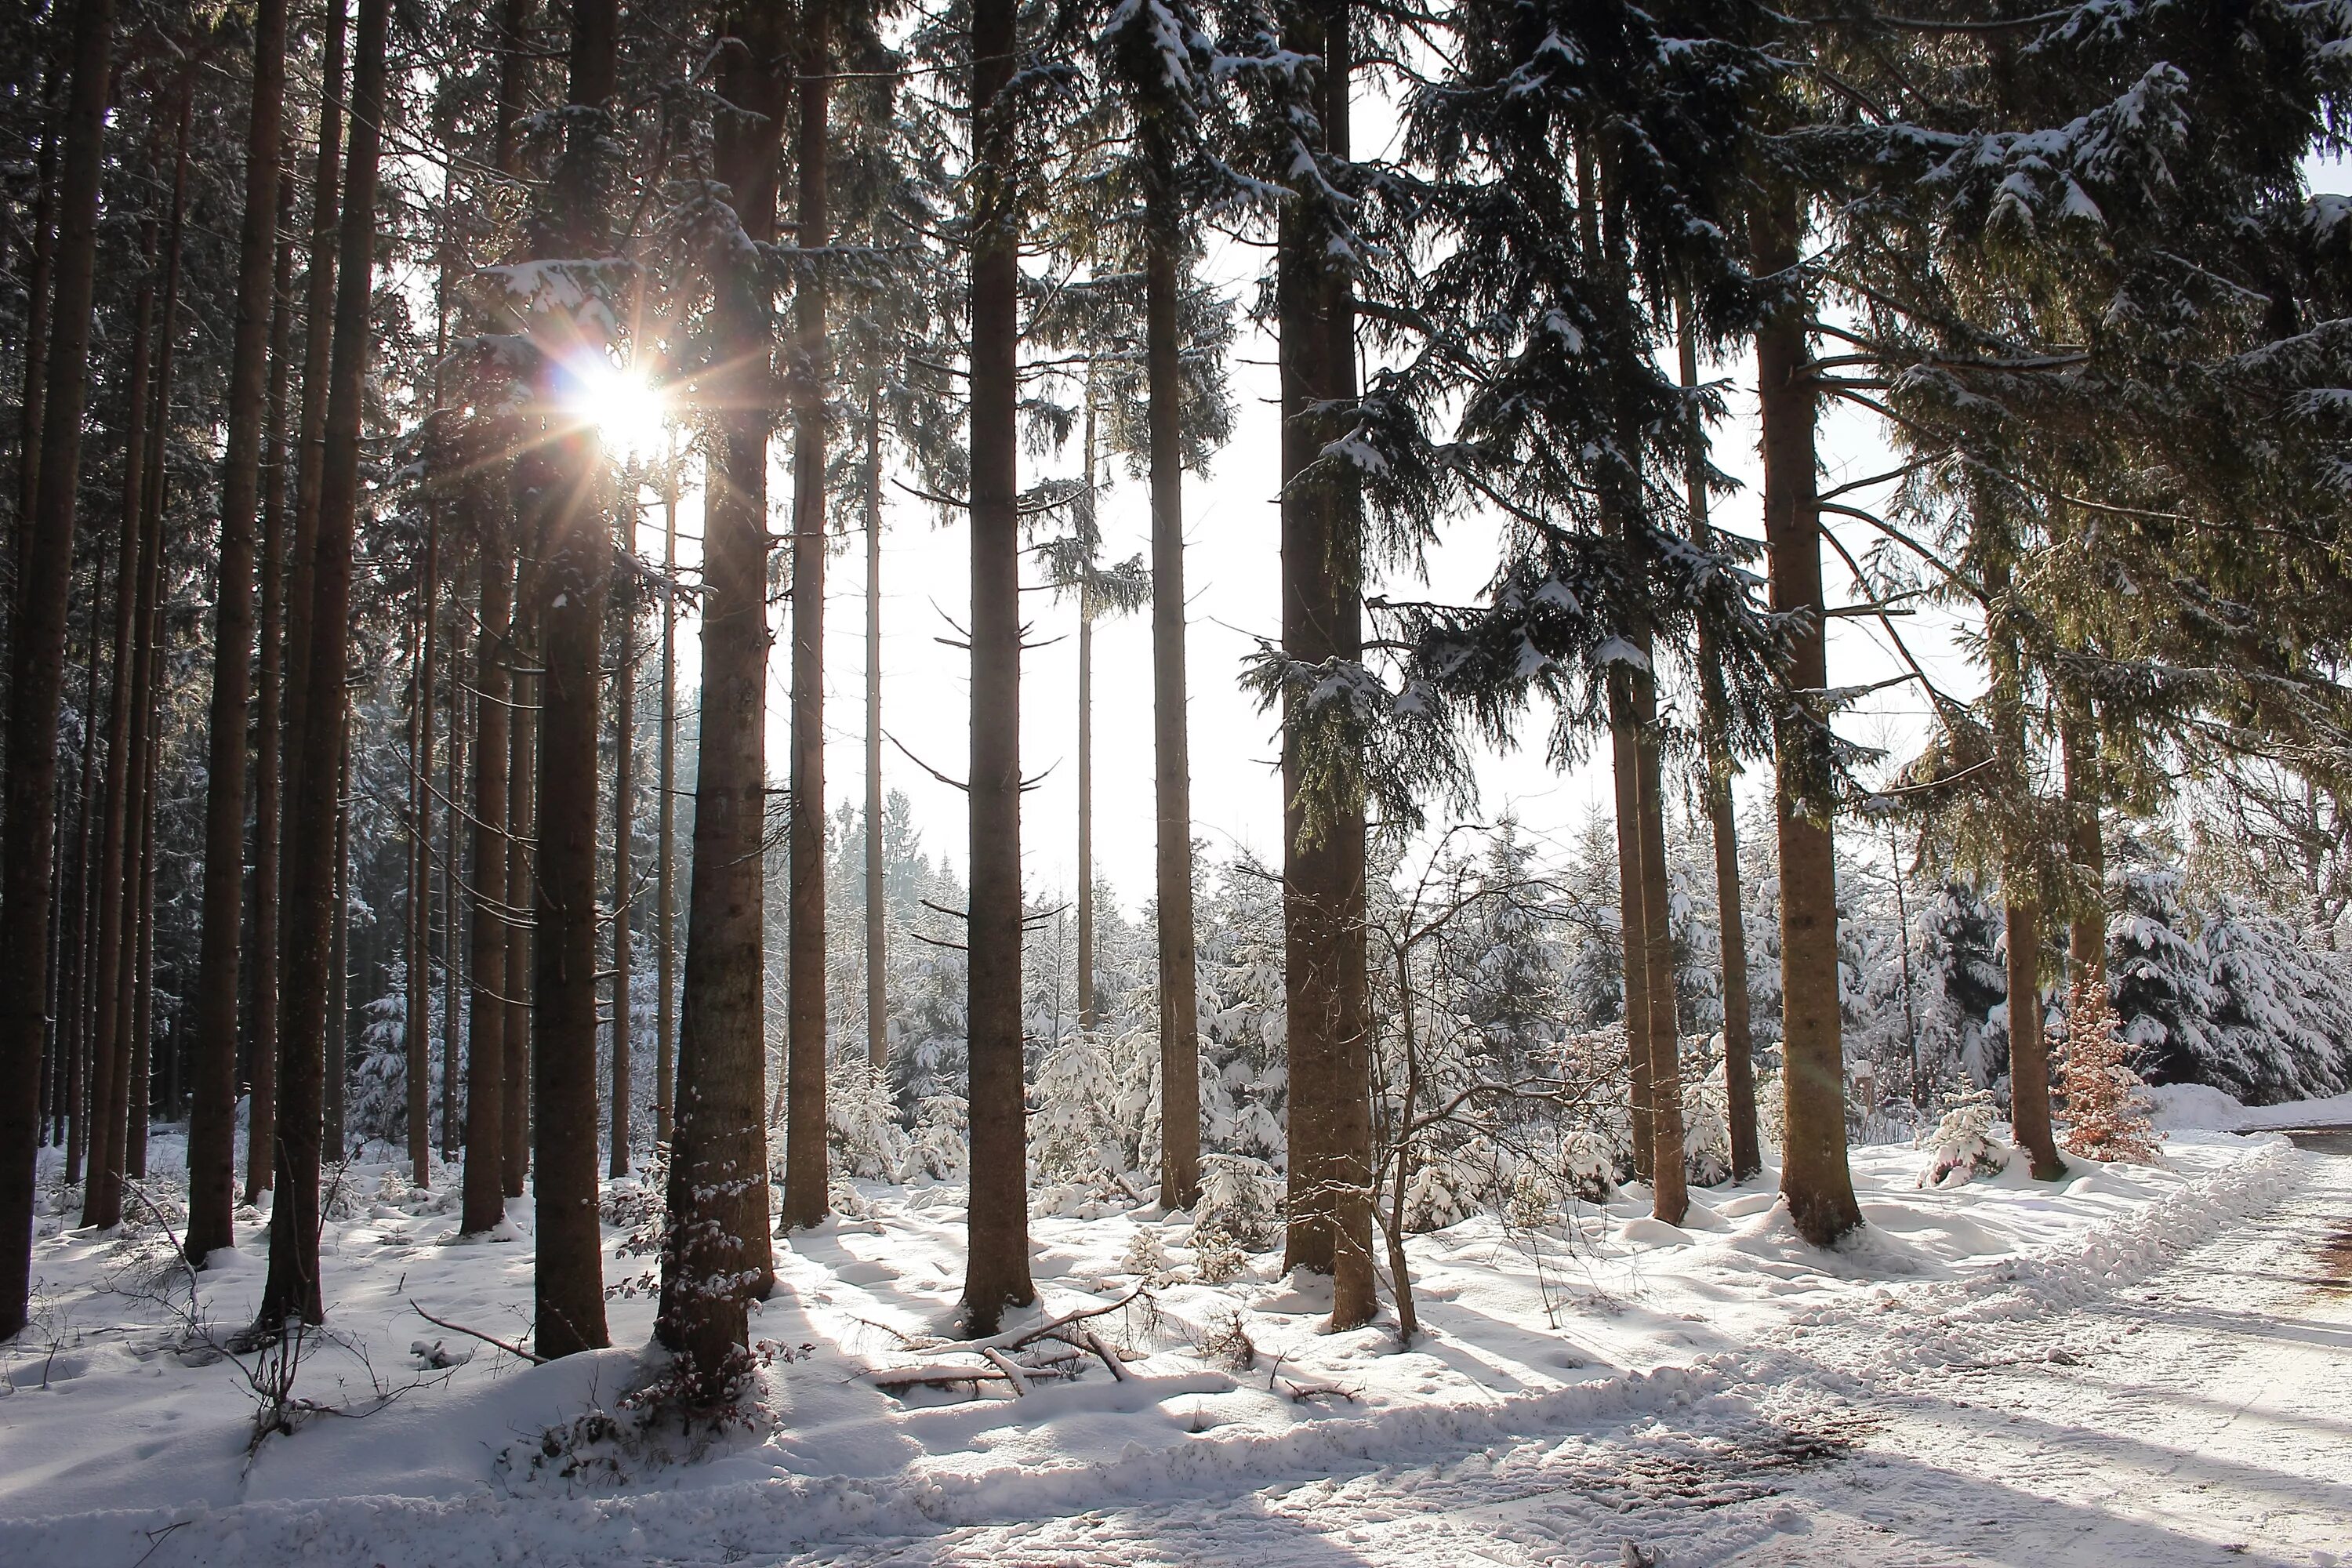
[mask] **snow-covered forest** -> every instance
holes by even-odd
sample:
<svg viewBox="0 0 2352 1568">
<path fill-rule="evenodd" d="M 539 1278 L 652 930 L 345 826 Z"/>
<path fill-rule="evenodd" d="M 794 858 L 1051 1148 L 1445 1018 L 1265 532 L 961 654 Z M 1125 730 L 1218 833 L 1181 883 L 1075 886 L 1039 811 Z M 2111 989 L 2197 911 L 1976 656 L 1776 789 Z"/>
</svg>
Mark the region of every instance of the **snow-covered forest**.
<svg viewBox="0 0 2352 1568">
<path fill-rule="evenodd" d="M 1835 1 L 1315 0 L 23 0 L 0 19 L 0 1553 L 12 1562 L 1661 1562 L 2171 1561 L 2342 1550 L 2342 1303 L 2280 1293 L 2341 1276 L 2352 1101 L 2352 8 L 2333 0 Z M 2019 1482 L 2021 1433 L 1954 1437 L 1978 1406 L 2086 1436 Z M 1194 786 L 1255 770 L 1270 806 L 1263 837 Z M 2191 1408 L 2224 1365 L 2262 1391 L 2219 1436 Z M 1532 821 L 1506 784 L 1539 764 L 1580 808 Z M 2192 1484 L 2154 1451 L 2210 1455 Z"/>
</svg>

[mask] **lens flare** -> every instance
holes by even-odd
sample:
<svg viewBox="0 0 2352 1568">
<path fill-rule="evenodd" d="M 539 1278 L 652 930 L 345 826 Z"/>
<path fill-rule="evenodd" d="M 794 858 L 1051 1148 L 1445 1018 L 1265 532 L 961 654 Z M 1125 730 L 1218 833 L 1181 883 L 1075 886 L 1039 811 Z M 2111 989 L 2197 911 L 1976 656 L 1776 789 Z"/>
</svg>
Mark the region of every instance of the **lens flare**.
<svg viewBox="0 0 2352 1568">
<path fill-rule="evenodd" d="M 607 452 L 616 457 L 643 458 L 665 449 L 670 439 L 671 412 L 662 393 L 638 374 L 598 358 L 585 358 L 571 367 L 571 391 L 566 402 L 575 417 L 595 427 Z"/>
</svg>

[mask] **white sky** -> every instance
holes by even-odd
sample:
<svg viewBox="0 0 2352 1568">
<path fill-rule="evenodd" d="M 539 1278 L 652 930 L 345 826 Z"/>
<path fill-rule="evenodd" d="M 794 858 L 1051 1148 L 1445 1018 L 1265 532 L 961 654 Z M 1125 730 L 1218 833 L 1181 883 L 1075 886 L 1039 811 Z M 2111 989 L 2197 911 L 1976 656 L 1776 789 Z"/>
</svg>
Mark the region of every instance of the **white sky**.
<svg viewBox="0 0 2352 1568">
<path fill-rule="evenodd" d="M 1219 856 L 1243 847 L 1279 858 L 1281 803 L 1275 722 L 1237 683 L 1245 656 L 1280 626 L 1275 343 L 1246 329 L 1235 344 L 1232 380 L 1238 410 L 1235 437 L 1205 475 L 1186 479 L 1189 687 L 1195 831 Z M 943 643 L 969 609 L 969 532 L 961 519 L 940 525 L 935 510 L 894 490 L 887 500 L 882 564 L 884 728 L 934 767 L 961 777 L 970 757 L 968 655 Z M 1095 801 L 1097 864 L 1131 913 L 1150 895 L 1155 841 L 1149 613 L 1097 624 Z M 1024 772 L 1043 781 L 1024 798 L 1022 852 L 1032 897 L 1073 888 L 1076 877 L 1076 608 L 1040 591 L 1024 595 L 1035 647 L 1023 660 Z M 842 539 L 826 589 L 827 803 L 862 802 L 864 784 L 865 540 Z M 1521 748 L 1478 761 L 1481 819 L 1514 814 L 1531 836 L 1563 843 L 1610 790 L 1605 759 L 1558 773 L 1544 759 L 1545 716 L 1538 710 Z M 1731 417 L 1716 434 L 1715 461 L 1744 485 L 1715 508 L 1717 526 L 1754 536 L 1761 532 L 1752 366 L 1744 361 L 1702 369 L 1727 381 Z M 885 784 L 908 795 L 928 850 L 962 868 L 966 859 L 965 798 L 885 744 Z M 1430 553 L 1426 584 L 1389 583 L 1391 591 L 1467 598 L 1482 585 L 1496 559 L 1493 526 L 1473 517 L 1454 523 Z M 1824 489 L 1892 466 L 1874 417 L 1833 404 L 1824 408 L 1820 443 Z M 1841 723 L 1843 732 L 1904 757 L 1917 747 L 1928 713 L 1922 693 L 1908 684 L 1877 693 Z M 1927 609 L 1901 623 L 1906 640 L 1947 689 L 1967 694 L 1982 685 L 1948 614 Z M 1900 669 L 1876 623 L 1841 619 L 1831 626 L 1829 678 L 1832 686 L 1868 684 Z M 1108 561 L 1149 549 L 1146 488 L 1118 471 L 1100 507 Z M 781 778 L 787 760 L 789 629 L 780 613 L 770 671 L 770 769 Z M 1231 245 L 1212 253 L 1210 275 L 1240 287 L 1264 253 Z M 781 530 L 789 508 L 788 442 L 776 442 L 770 505 Z M 1842 563 L 1825 552 L 1824 577 L 1832 604 L 1859 597 Z M 1832 517 L 1829 524 L 1859 558 L 1874 541 L 1865 524 Z M 681 685 L 692 687 L 698 629 L 689 621 L 680 628 Z M 2344 165 L 2313 165 L 2319 188 L 2352 189 Z M 648 511 L 639 549 L 659 557 L 659 514 Z M 688 497 L 680 528 L 698 532 L 700 508 Z"/>
</svg>

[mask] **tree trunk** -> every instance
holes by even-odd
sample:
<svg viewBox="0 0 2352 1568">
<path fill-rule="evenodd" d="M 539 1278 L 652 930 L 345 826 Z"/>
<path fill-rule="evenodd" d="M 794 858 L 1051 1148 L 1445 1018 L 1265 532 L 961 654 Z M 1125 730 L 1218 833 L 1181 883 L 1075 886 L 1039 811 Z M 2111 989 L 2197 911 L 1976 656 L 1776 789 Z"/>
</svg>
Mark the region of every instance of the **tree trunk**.
<svg viewBox="0 0 2352 1568">
<path fill-rule="evenodd" d="M 888 1064 L 887 952 L 887 898 L 883 826 L 885 806 L 882 771 L 881 691 L 881 560 L 880 517 L 881 447 L 878 395 L 869 397 L 866 416 L 866 473 L 865 518 L 866 542 L 866 773 L 865 831 L 866 1005 L 868 1062 L 876 1075 L 887 1075 Z"/>
<path fill-rule="evenodd" d="M 324 479 L 334 322 L 338 309 L 337 258 L 341 242 L 341 152 L 348 0 L 330 0 L 321 68 L 322 90 L 314 174 L 310 256 L 306 288 L 303 388 L 299 420 L 294 520 L 286 602 L 284 723 L 281 756 L 280 860 L 289 904 L 293 890 L 291 860 L 300 826 L 315 593 Z M 268 1082 L 257 1079 L 249 1135 L 248 1197 L 273 1188 L 277 1172 L 278 1090 L 294 1044 L 291 984 L 295 951 L 307 935 L 281 919 L 279 1038 L 276 1059 L 262 1066 Z M 315 1284 L 314 1257 L 307 1277 Z"/>
<path fill-rule="evenodd" d="M 1863 1224 L 1847 1161 L 1838 968 L 1835 864 L 1830 821 L 1832 770 L 1822 697 L 1827 681 L 1815 441 L 1816 394 L 1809 339 L 1810 299 L 1793 287 L 1757 331 L 1757 351 L 1771 609 L 1808 617 L 1793 642 L 1786 700 L 1775 725 L 1776 811 L 1780 870 L 1785 1119 L 1782 1191 L 1799 1232 L 1816 1246 L 1828 1246 Z M 1801 211 L 1794 190 L 1783 185 L 1769 195 L 1759 216 L 1758 272 L 1766 278 L 1794 271 L 1801 263 Z"/>
<path fill-rule="evenodd" d="M 333 900 L 330 955 L 330 989 L 325 1052 L 322 1147 L 326 1157 L 341 1165 L 347 1154 L 345 1116 L 348 1079 L 348 1033 L 350 1015 L 350 805 L 351 731 L 347 721 L 337 767 Z"/>
<path fill-rule="evenodd" d="M 635 613 L 634 583 L 625 581 L 615 594 L 618 656 L 614 698 L 615 764 L 614 776 L 613 1007 L 612 1088 L 608 1174 L 615 1180 L 628 1174 L 630 1152 L 632 1046 L 631 994 L 632 990 L 631 914 L 634 875 L 632 847 L 635 784 Z M 634 533 L 634 505 L 624 505 L 624 537 Z"/>
<path fill-rule="evenodd" d="M 1310 766 L 1341 761 L 1309 757 L 1308 713 L 1286 692 L 1284 728 L 1286 989 L 1291 1058 L 1291 1203 L 1285 1266 L 1334 1274 L 1334 1329 L 1368 1322 L 1373 1312 L 1369 1194 L 1370 1152 L 1368 976 L 1366 966 L 1366 819 L 1360 792 L 1343 786 L 1343 798 L 1308 798 Z M 1294 208 L 1286 212 L 1276 257 L 1283 414 L 1281 517 L 1285 653 L 1296 662 L 1350 664 L 1361 659 L 1361 534 L 1359 500 L 1349 476 L 1306 472 L 1340 430 L 1328 408 L 1350 405 L 1356 395 L 1352 283 L 1328 245 L 1329 216 Z M 1286 44 L 1326 62 L 1316 84 L 1324 153 L 1339 162 L 1349 157 L 1349 105 L 1352 59 L 1348 0 L 1323 0 L 1300 12 Z"/>
<path fill-rule="evenodd" d="M 665 471 L 660 713 L 657 744 L 656 1039 L 656 1142 L 666 1150 L 671 1141 L 674 1113 L 676 948 L 675 943 L 676 876 L 675 828 L 677 690 L 676 662 L 678 473 L 678 454 L 674 441 Z"/>
<path fill-rule="evenodd" d="M 997 1332 L 1003 1307 L 1034 1301 L 1027 1222 L 1022 984 L 1023 906 L 1020 859 L 1020 639 L 1017 479 L 1019 186 L 1018 107 L 1010 89 L 1018 42 L 1014 0 L 975 0 L 972 14 L 973 212 L 970 291 L 971 581 L 969 955 L 968 991 L 971 1150 L 969 1242 L 961 1320 L 964 1333 L 980 1338 Z"/>
<path fill-rule="evenodd" d="M 1180 232 L 1177 200 L 1163 157 L 1154 162 L 1146 216 L 1146 340 L 1151 523 L 1156 847 L 1155 856 L 1163 1206 L 1189 1209 L 1198 1203 L 1201 1132 L 1196 936 L 1193 900 L 1184 576 L 1181 345 L 1178 332 Z"/>
<path fill-rule="evenodd" d="M 1674 947 L 1670 920 L 1655 686 L 1647 669 L 1635 672 L 1633 680 L 1635 708 L 1644 952 L 1643 968 L 1649 1010 L 1650 1102 L 1654 1142 L 1654 1216 L 1678 1226 L 1688 1212 L 1679 1056 L 1680 1037 Z M 1646 627 L 1638 642 L 1646 654 L 1653 650 Z"/>
<path fill-rule="evenodd" d="M 509 683 L 509 828 L 505 879 L 507 906 L 513 915 L 504 963 L 507 999 L 503 1035 L 505 1070 L 502 1092 L 504 1192 L 509 1198 L 522 1196 L 530 1157 L 533 1104 L 532 999 L 535 983 L 533 912 L 536 829 L 537 703 L 541 684 L 530 669 L 538 653 L 530 560 L 519 552 L 512 643 L 518 663 Z"/>
<path fill-rule="evenodd" d="M 185 1254 L 198 1267 L 214 1249 L 232 1246 L 235 1186 L 234 1109 L 245 865 L 247 733 L 251 699 L 250 658 L 255 640 L 254 583 L 262 445 L 269 379 L 268 354 L 278 213 L 288 0 L 259 0 L 255 18 L 255 44 L 217 564 L 199 960 L 194 998 L 197 1070 L 188 1142 L 190 1188 Z"/>
<path fill-rule="evenodd" d="M 413 868 L 408 921 L 404 1038 L 411 1180 L 421 1188 L 432 1184 L 430 998 L 435 876 L 433 774 L 441 530 L 439 508 L 428 504 L 423 583 L 415 610 L 418 626 L 412 714 L 410 847 Z"/>
<path fill-rule="evenodd" d="M 510 930 L 505 915 L 509 726 L 508 664 L 514 571 L 504 519 L 488 504 L 479 510 L 482 538 L 475 667 L 478 689 L 473 805 L 473 909 L 465 1147 L 461 1233 L 480 1235 L 500 1225 L 506 1217 L 506 961 Z"/>
<path fill-rule="evenodd" d="M 792 610 L 793 616 L 786 1056 L 787 1142 L 781 1225 L 786 1230 L 816 1225 L 828 1213 L 825 965 L 826 947 L 824 735 L 824 625 L 828 360 L 825 265 L 803 257 L 794 293 L 798 342 L 788 381 L 794 416 Z M 797 84 L 798 247 L 805 254 L 829 242 L 826 187 L 833 26 L 829 0 L 805 0 L 802 7 L 801 69 Z"/>
<path fill-rule="evenodd" d="M 2073 1048 L 2078 1020 L 2097 1019 L 2096 1027 L 2112 1027 L 2106 960 L 2107 919 L 2105 900 L 2105 857 L 2101 810 L 2103 800 L 2098 734 L 2088 702 L 2073 692 L 2062 692 L 2058 710 L 2067 821 L 2067 848 L 2075 883 L 2070 893 L 2068 946 L 2068 1001 L 2069 1050 Z"/>
<path fill-rule="evenodd" d="M 1702 788 L 1712 832 L 1717 900 L 1721 995 L 1724 1013 L 1724 1048 L 1732 1181 L 1743 1182 L 1761 1172 L 1761 1161 L 1752 1067 L 1752 1029 L 1732 780 L 1738 770 L 1727 739 L 1728 701 L 1709 623 L 1702 617 L 1697 635 L 1704 779 Z M 1708 520 L 1706 437 L 1702 416 L 1693 409 L 1686 495 L 1694 542 L 1703 552 L 1715 549 Z M 1679 314 L 1680 382 L 1695 394 L 1699 384 L 1695 328 L 1685 301 Z"/>
<path fill-rule="evenodd" d="M 1634 1172 L 1637 1181 L 1654 1182 L 1656 1168 L 1651 1024 L 1640 825 L 1640 769 L 1630 676 L 1622 667 L 1610 670 L 1608 685 L 1620 907 L 1621 977 L 1628 1057 L 1629 1107 Z"/>
<path fill-rule="evenodd" d="M 766 457 L 774 417 L 773 325 L 763 289 L 727 248 L 709 256 L 715 330 L 730 362 L 702 389 L 717 407 L 716 460 L 706 490 L 699 748 L 668 1205 L 656 1337 L 681 1358 L 690 1389 L 711 1402 L 726 1397 L 746 1370 L 748 1304 L 772 1288 L 764 1115 L 762 834 L 765 805 L 764 724 L 768 630 L 766 613 Z M 724 97 L 749 113 L 720 124 L 713 157 L 751 242 L 772 243 L 776 232 L 784 85 L 777 68 L 787 46 L 781 10 L 746 1 L 725 17 L 727 34 L 742 43 L 725 51 L 717 70 Z"/>
<path fill-rule="evenodd" d="M 540 558 L 538 627 L 542 646 L 533 1033 L 535 1040 L 536 1350 L 544 1358 L 606 1345 L 596 1173 L 597 939 L 599 683 L 612 550 L 599 447 L 593 427 L 572 427 L 518 464 L 518 481 L 538 509 Z M 614 84 L 619 0 L 579 0 L 573 9 L 567 141 L 547 194 L 551 244 L 569 258 L 603 257 L 606 242 L 594 195 Z M 605 348 L 590 322 L 562 312 L 546 351 L 602 355 Z"/>
<path fill-rule="evenodd" d="M 37 159 L 32 252 L 26 279 L 26 308 L 25 353 L 21 384 L 16 521 L 11 544 L 12 582 L 16 588 L 11 614 L 20 606 L 30 529 L 37 502 L 51 317 L 51 283 L 56 259 L 60 147 L 64 132 L 53 105 L 57 72 L 54 65 L 46 71 L 42 99 L 46 119 Z"/>
<path fill-rule="evenodd" d="M 442 792 L 444 823 L 442 968 L 443 1012 L 441 1026 L 441 1146 L 445 1159 L 455 1161 L 461 1146 L 459 1042 L 465 1033 L 466 889 L 468 881 L 464 854 L 464 813 L 460 807 L 466 775 L 469 709 L 466 691 L 467 668 L 462 649 L 455 646 L 457 616 L 452 614 L 452 649 L 447 664 L 446 776 Z M 452 607 L 464 604 L 466 573 L 462 568 L 452 574 Z"/>
<path fill-rule="evenodd" d="M 1991 666 L 1990 689 L 2002 799 L 1994 805 L 2002 821 L 2007 1005 L 2010 1039 L 2012 1137 L 2030 1157 L 2032 1175 L 2040 1180 L 2057 1181 L 2067 1169 L 2057 1150 L 2052 1121 L 2050 1062 L 2042 1001 L 2042 919 L 2035 863 L 2041 848 L 2033 828 L 2034 789 L 2027 770 L 2021 663 L 2014 632 L 2007 623 L 2011 568 L 2007 558 L 1999 556 L 1985 565 L 1983 575 L 1988 596 L 1987 640 Z"/>
<path fill-rule="evenodd" d="M 100 634 L 100 569 L 93 563 L 78 794 L 76 876 L 73 889 L 73 972 L 71 1024 L 58 1116 L 67 1153 L 65 1179 L 68 1185 L 79 1184 L 89 1118 L 85 1100 L 94 1006 L 93 968 L 98 900 L 93 895 L 100 809 L 95 766 L 98 741 L 96 730 Z"/>
<path fill-rule="evenodd" d="M 242 966 L 249 978 L 252 998 L 247 1063 L 248 1106 L 247 1205 L 258 1198 L 250 1176 L 267 1169 L 268 1136 L 263 1117 L 264 1100 L 273 1097 L 279 1016 L 279 928 L 282 704 L 285 651 L 283 640 L 289 458 L 287 423 L 292 306 L 294 181 L 291 171 L 281 166 L 279 184 L 279 234 L 272 292 L 274 300 L 267 420 L 268 444 L 262 527 L 255 757 L 252 782 L 254 810 L 254 962 Z"/>
<path fill-rule="evenodd" d="M 1091 1034 L 1097 1023 L 1095 980 L 1096 959 L 1093 846 L 1093 743 L 1092 724 L 1094 606 L 1090 581 L 1095 563 L 1090 558 L 1083 568 L 1078 589 L 1077 668 L 1076 865 L 1076 985 L 1079 1029 Z M 1088 533 L 1092 533 L 1097 503 L 1096 413 L 1090 368 L 1085 398 L 1082 493 Z"/>
<path fill-rule="evenodd" d="M 278 1191 L 273 1211 L 269 1266 L 255 1334 L 275 1336 L 294 1315 L 314 1324 L 323 1320 L 319 1263 L 320 1192 L 327 1016 L 333 994 L 331 970 L 341 764 L 349 700 L 345 689 L 363 393 L 372 345 L 373 253 L 381 133 L 387 97 L 385 47 L 390 0 L 361 0 L 356 22 L 349 149 L 338 247 L 346 261 L 335 281 L 333 331 L 316 517 L 311 539 L 300 694 L 289 704 L 299 709 L 299 739 L 289 794 L 286 1001 L 276 1137 Z"/>
<path fill-rule="evenodd" d="M 97 895 L 100 903 L 93 984 L 95 1005 L 91 1051 L 90 1121 L 82 1224 L 110 1227 L 120 1222 L 123 1126 L 113 1109 L 124 1073 L 121 1043 L 129 1026 L 123 1015 L 122 958 L 128 905 L 125 879 L 136 864 L 131 812 L 137 777 L 133 736 L 141 681 L 137 646 L 141 631 L 144 568 L 143 493 L 153 333 L 154 230 L 150 223 L 142 247 L 145 269 L 136 306 L 122 472 L 122 503 L 116 577 L 112 689 L 109 710 L 105 816 Z"/>
</svg>

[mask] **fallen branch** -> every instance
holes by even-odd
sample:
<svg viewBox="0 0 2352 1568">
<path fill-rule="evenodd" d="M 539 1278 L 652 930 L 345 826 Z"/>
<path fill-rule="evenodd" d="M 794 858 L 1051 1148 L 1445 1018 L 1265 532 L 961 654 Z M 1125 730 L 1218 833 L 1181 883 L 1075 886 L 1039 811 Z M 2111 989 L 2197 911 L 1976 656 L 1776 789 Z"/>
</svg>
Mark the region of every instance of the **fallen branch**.
<svg viewBox="0 0 2352 1568">
<path fill-rule="evenodd" d="M 545 1359 L 518 1345 L 461 1324 L 440 1319 L 426 1311 L 411 1299 L 407 1300 L 411 1308 L 428 1322 L 452 1331 L 474 1338 L 535 1365 L 545 1364 Z"/>
</svg>

